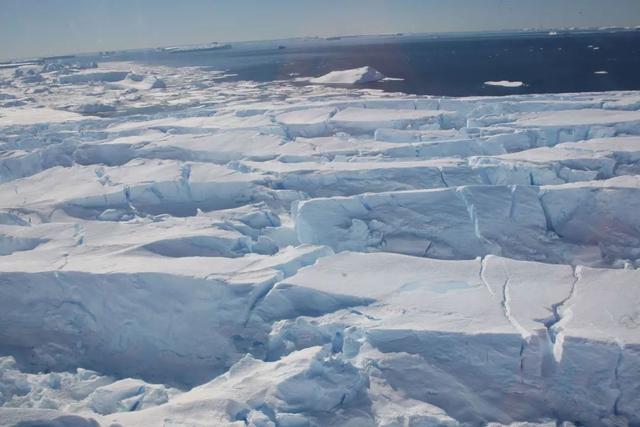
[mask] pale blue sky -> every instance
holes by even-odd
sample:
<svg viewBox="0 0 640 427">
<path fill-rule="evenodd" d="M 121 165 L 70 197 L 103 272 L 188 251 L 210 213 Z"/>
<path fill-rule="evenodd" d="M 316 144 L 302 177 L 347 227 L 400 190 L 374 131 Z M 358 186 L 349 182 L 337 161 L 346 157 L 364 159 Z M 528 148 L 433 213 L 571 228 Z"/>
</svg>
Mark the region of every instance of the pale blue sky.
<svg viewBox="0 0 640 427">
<path fill-rule="evenodd" d="M 0 0 L 0 59 L 38 56 L 204 42 L 253 40 L 315 35 L 367 34 L 397 32 L 429 32 L 494 30 L 503 29 L 600 26 L 640 26 L 640 0 Z"/>
</svg>

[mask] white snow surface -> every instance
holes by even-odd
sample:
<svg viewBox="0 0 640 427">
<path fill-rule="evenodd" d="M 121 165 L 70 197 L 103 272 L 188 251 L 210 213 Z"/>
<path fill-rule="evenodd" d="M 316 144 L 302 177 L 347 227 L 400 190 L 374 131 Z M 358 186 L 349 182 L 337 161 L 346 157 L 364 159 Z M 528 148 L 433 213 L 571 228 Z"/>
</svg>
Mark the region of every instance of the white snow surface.
<svg viewBox="0 0 640 427">
<path fill-rule="evenodd" d="M 331 73 L 308 87 L 286 81 L 263 83 L 224 80 L 225 73 L 193 67 L 176 68 L 112 62 L 95 68 L 26 66 L 0 74 L 0 426 L 558 426 L 638 426 L 640 417 L 640 92 L 624 92 L 457 98 L 418 97 L 344 86 L 385 77 L 370 68 Z"/>
</svg>

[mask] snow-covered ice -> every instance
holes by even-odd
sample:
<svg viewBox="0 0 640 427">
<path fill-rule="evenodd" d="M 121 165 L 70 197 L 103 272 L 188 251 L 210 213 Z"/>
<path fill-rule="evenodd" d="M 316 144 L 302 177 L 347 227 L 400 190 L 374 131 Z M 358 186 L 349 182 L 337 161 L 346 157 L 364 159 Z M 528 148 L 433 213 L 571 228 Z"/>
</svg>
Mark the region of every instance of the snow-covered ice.
<svg viewBox="0 0 640 427">
<path fill-rule="evenodd" d="M 0 71 L 0 426 L 6 426 L 522 426 L 640 426 L 640 93 L 634 92 L 528 95 L 493 98 L 435 98 L 386 93 L 356 85 L 385 78 L 372 68 L 333 72 L 300 85 L 302 79 L 264 83 L 225 80 L 225 72 L 195 67 L 153 66 L 133 63 L 43 66 L 28 64 Z"/>
</svg>

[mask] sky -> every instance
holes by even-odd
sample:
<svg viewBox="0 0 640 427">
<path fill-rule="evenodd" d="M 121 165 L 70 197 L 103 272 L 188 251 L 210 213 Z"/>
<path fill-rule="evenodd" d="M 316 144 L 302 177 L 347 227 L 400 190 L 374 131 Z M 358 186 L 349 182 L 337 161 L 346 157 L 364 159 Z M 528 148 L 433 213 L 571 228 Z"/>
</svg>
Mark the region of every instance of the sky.
<svg viewBox="0 0 640 427">
<path fill-rule="evenodd" d="M 549 28 L 605 26 L 640 26 L 640 0 L 0 0 L 0 59 L 21 58 L 88 52 L 222 41 L 264 40 L 290 37 L 407 32 L 447 32 L 534 28 Z"/>
</svg>

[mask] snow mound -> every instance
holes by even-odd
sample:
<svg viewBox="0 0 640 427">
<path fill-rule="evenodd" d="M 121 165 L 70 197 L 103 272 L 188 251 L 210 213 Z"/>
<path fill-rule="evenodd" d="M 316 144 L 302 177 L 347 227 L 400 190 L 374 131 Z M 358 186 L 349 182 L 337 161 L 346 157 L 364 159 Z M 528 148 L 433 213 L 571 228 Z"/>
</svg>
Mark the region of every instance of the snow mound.
<svg viewBox="0 0 640 427">
<path fill-rule="evenodd" d="M 354 69 L 338 71 L 333 71 L 323 76 L 310 79 L 310 82 L 314 84 L 341 85 L 355 85 L 375 82 L 383 80 L 385 77 L 382 73 L 369 66 L 365 66 L 363 67 Z"/>
</svg>

